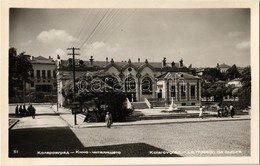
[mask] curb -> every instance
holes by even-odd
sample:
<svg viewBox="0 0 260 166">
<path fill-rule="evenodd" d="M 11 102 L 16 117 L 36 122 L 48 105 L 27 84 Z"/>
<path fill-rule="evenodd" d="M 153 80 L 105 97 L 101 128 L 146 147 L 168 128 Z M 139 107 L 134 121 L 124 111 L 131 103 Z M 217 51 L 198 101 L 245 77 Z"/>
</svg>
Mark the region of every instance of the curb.
<svg viewBox="0 0 260 166">
<path fill-rule="evenodd" d="M 215 119 L 211 119 L 199 121 L 180 121 L 164 122 L 155 122 L 136 124 L 116 124 L 112 125 L 112 127 L 115 126 L 131 126 L 148 125 L 155 125 L 166 124 L 183 123 L 194 123 L 211 122 L 228 121 L 236 121 L 247 120 L 251 120 L 251 118 L 240 118 L 236 119 L 221 119 L 219 120 Z M 105 124 L 101 126 L 102 125 L 94 126 L 95 125 L 91 126 L 84 126 L 86 125 L 82 126 L 78 125 L 77 126 L 73 126 L 69 124 L 72 128 L 96 128 L 105 127 L 106 129 L 106 125 Z"/>
<path fill-rule="evenodd" d="M 14 122 L 9 126 L 9 130 L 13 128 L 12 127 L 16 125 L 19 121 L 20 120 L 15 120 L 15 122 Z"/>
<path fill-rule="evenodd" d="M 60 119 L 64 121 L 70 128 L 73 128 L 73 126 L 66 120 L 61 116 L 59 112 L 55 111 L 56 110 L 52 108 L 53 112 L 58 115 Z"/>
</svg>

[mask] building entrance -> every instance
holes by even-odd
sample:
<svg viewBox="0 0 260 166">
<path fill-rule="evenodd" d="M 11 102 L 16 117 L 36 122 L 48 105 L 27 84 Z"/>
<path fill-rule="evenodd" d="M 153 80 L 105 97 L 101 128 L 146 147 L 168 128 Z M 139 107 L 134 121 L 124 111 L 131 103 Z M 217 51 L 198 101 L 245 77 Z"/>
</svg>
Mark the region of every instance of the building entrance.
<svg viewBox="0 0 260 166">
<path fill-rule="evenodd" d="M 136 100 L 136 84 L 135 79 L 131 76 L 130 76 L 126 78 L 125 83 L 125 89 L 126 95 L 130 102 L 135 102 Z"/>
</svg>

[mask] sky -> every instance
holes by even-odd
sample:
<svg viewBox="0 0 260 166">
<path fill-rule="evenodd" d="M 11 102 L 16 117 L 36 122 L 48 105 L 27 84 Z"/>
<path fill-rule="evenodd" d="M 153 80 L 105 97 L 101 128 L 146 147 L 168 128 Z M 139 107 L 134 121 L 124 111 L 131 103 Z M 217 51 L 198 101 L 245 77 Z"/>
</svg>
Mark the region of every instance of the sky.
<svg viewBox="0 0 260 166">
<path fill-rule="evenodd" d="M 19 53 L 25 51 L 28 55 L 37 56 L 52 57 L 56 59 L 58 53 L 63 60 L 69 58 L 67 48 L 75 47 L 80 49 L 75 52 L 81 54 L 75 58 L 87 60 L 92 56 L 96 61 L 105 61 L 107 57 L 116 61 L 137 61 L 139 57 L 143 63 L 147 58 L 149 62 L 161 62 L 164 56 L 168 62 L 177 62 L 183 59 L 185 65 L 189 66 L 191 63 L 193 67 L 215 67 L 218 63 L 231 65 L 235 64 L 242 67 L 250 65 L 250 9 L 175 9 L 171 8 L 167 9 L 34 9 L 26 8 L 28 9 L 10 8 L 9 47 L 15 47 Z"/>
</svg>

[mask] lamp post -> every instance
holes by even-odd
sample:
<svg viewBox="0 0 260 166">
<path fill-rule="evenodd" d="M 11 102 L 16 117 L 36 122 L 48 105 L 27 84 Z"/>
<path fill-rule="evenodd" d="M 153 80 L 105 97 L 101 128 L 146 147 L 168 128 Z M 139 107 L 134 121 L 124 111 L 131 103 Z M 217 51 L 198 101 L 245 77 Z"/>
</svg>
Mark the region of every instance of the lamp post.
<svg viewBox="0 0 260 166">
<path fill-rule="evenodd" d="M 171 103 L 168 109 L 168 111 L 179 110 L 176 104 L 174 104 L 174 100 L 172 95 L 171 99 Z M 183 75 L 181 75 L 178 73 L 174 73 L 174 77 L 175 87 L 176 87 L 174 92 L 172 93 L 175 93 L 176 97 L 177 97 L 176 93 L 178 92 L 177 88 L 177 84 L 176 79 L 177 81 L 176 75 L 180 77 L 183 77 Z M 170 76 L 171 78 L 169 79 L 173 80 L 172 73 Z M 183 84 L 184 87 L 184 80 L 182 80 Z M 178 79 L 179 81 L 179 78 Z M 177 102 L 177 99 L 176 100 Z"/>
</svg>

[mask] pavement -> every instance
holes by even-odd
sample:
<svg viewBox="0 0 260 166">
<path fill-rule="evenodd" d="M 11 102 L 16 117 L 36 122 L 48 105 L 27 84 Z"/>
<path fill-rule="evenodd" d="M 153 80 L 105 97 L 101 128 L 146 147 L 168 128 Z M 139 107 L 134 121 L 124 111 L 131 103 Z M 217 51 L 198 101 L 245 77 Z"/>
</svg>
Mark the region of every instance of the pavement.
<svg viewBox="0 0 260 166">
<path fill-rule="evenodd" d="M 251 120 L 249 115 L 236 115 L 238 116 L 234 116 L 234 118 L 228 117 L 216 118 L 218 117 L 206 117 L 203 119 L 198 118 L 170 119 L 166 119 L 146 120 L 142 120 L 127 122 L 115 122 L 114 121 L 113 126 L 125 126 L 144 125 L 150 125 L 163 124 L 182 123 L 191 123 L 208 122 L 227 121 L 247 120 Z M 74 115 L 72 115 L 70 110 L 65 108 L 60 108 L 59 107 L 58 112 L 56 107 L 52 107 L 53 111 L 58 114 L 60 115 L 61 119 L 63 119 L 70 127 L 75 128 L 91 128 L 102 127 L 106 127 L 106 126 L 105 122 L 92 122 L 86 123 L 88 122 L 83 122 L 85 117 L 81 114 L 77 114 L 76 119 L 77 125 L 75 125 L 75 122 Z"/>
<path fill-rule="evenodd" d="M 194 118 L 178 119 L 143 120 L 130 122 L 115 122 L 111 128 L 107 129 L 105 123 L 87 123 L 83 122 L 84 115 L 77 115 L 77 125 L 74 125 L 74 118 L 69 109 L 59 108 L 57 112 L 57 106 L 45 105 L 35 105 L 36 111 L 36 116 L 34 120 L 32 117 L 21 117 L 13 115 L 13 110 L 16 106 L 9 106 L 9 113 L 10 123 L 19 120 L 9 131 L 9 157 L 161 157 L 200 156 L 250 156 L 250 115 L 237 115 L 233 118 L 226 118 L 206 117 L 203 119 Z M 105 154 L 96 154 L 96 152 L 112 152 L 121 152 L 117 155 Z M 45 152 L 69 152 L 65 154 L 45 154 Z M 150 152 L 163 152 L 163 154 L 150 154 Z M 218 149 L 227 154 L 218 154 Z M 88 154 L 78 154 L 78 152 L 88 152 Z M 216 153 L 210 154 L 203 152 L 211 152 L 211 150 Z M 202 125 L 201 122 L 209 122 Z M 164 152 L 170 152 L 170 154 L 164 154 Z M 127 126 L 125 127 L 117 127 L 119 126 Z"/>
</svg>

